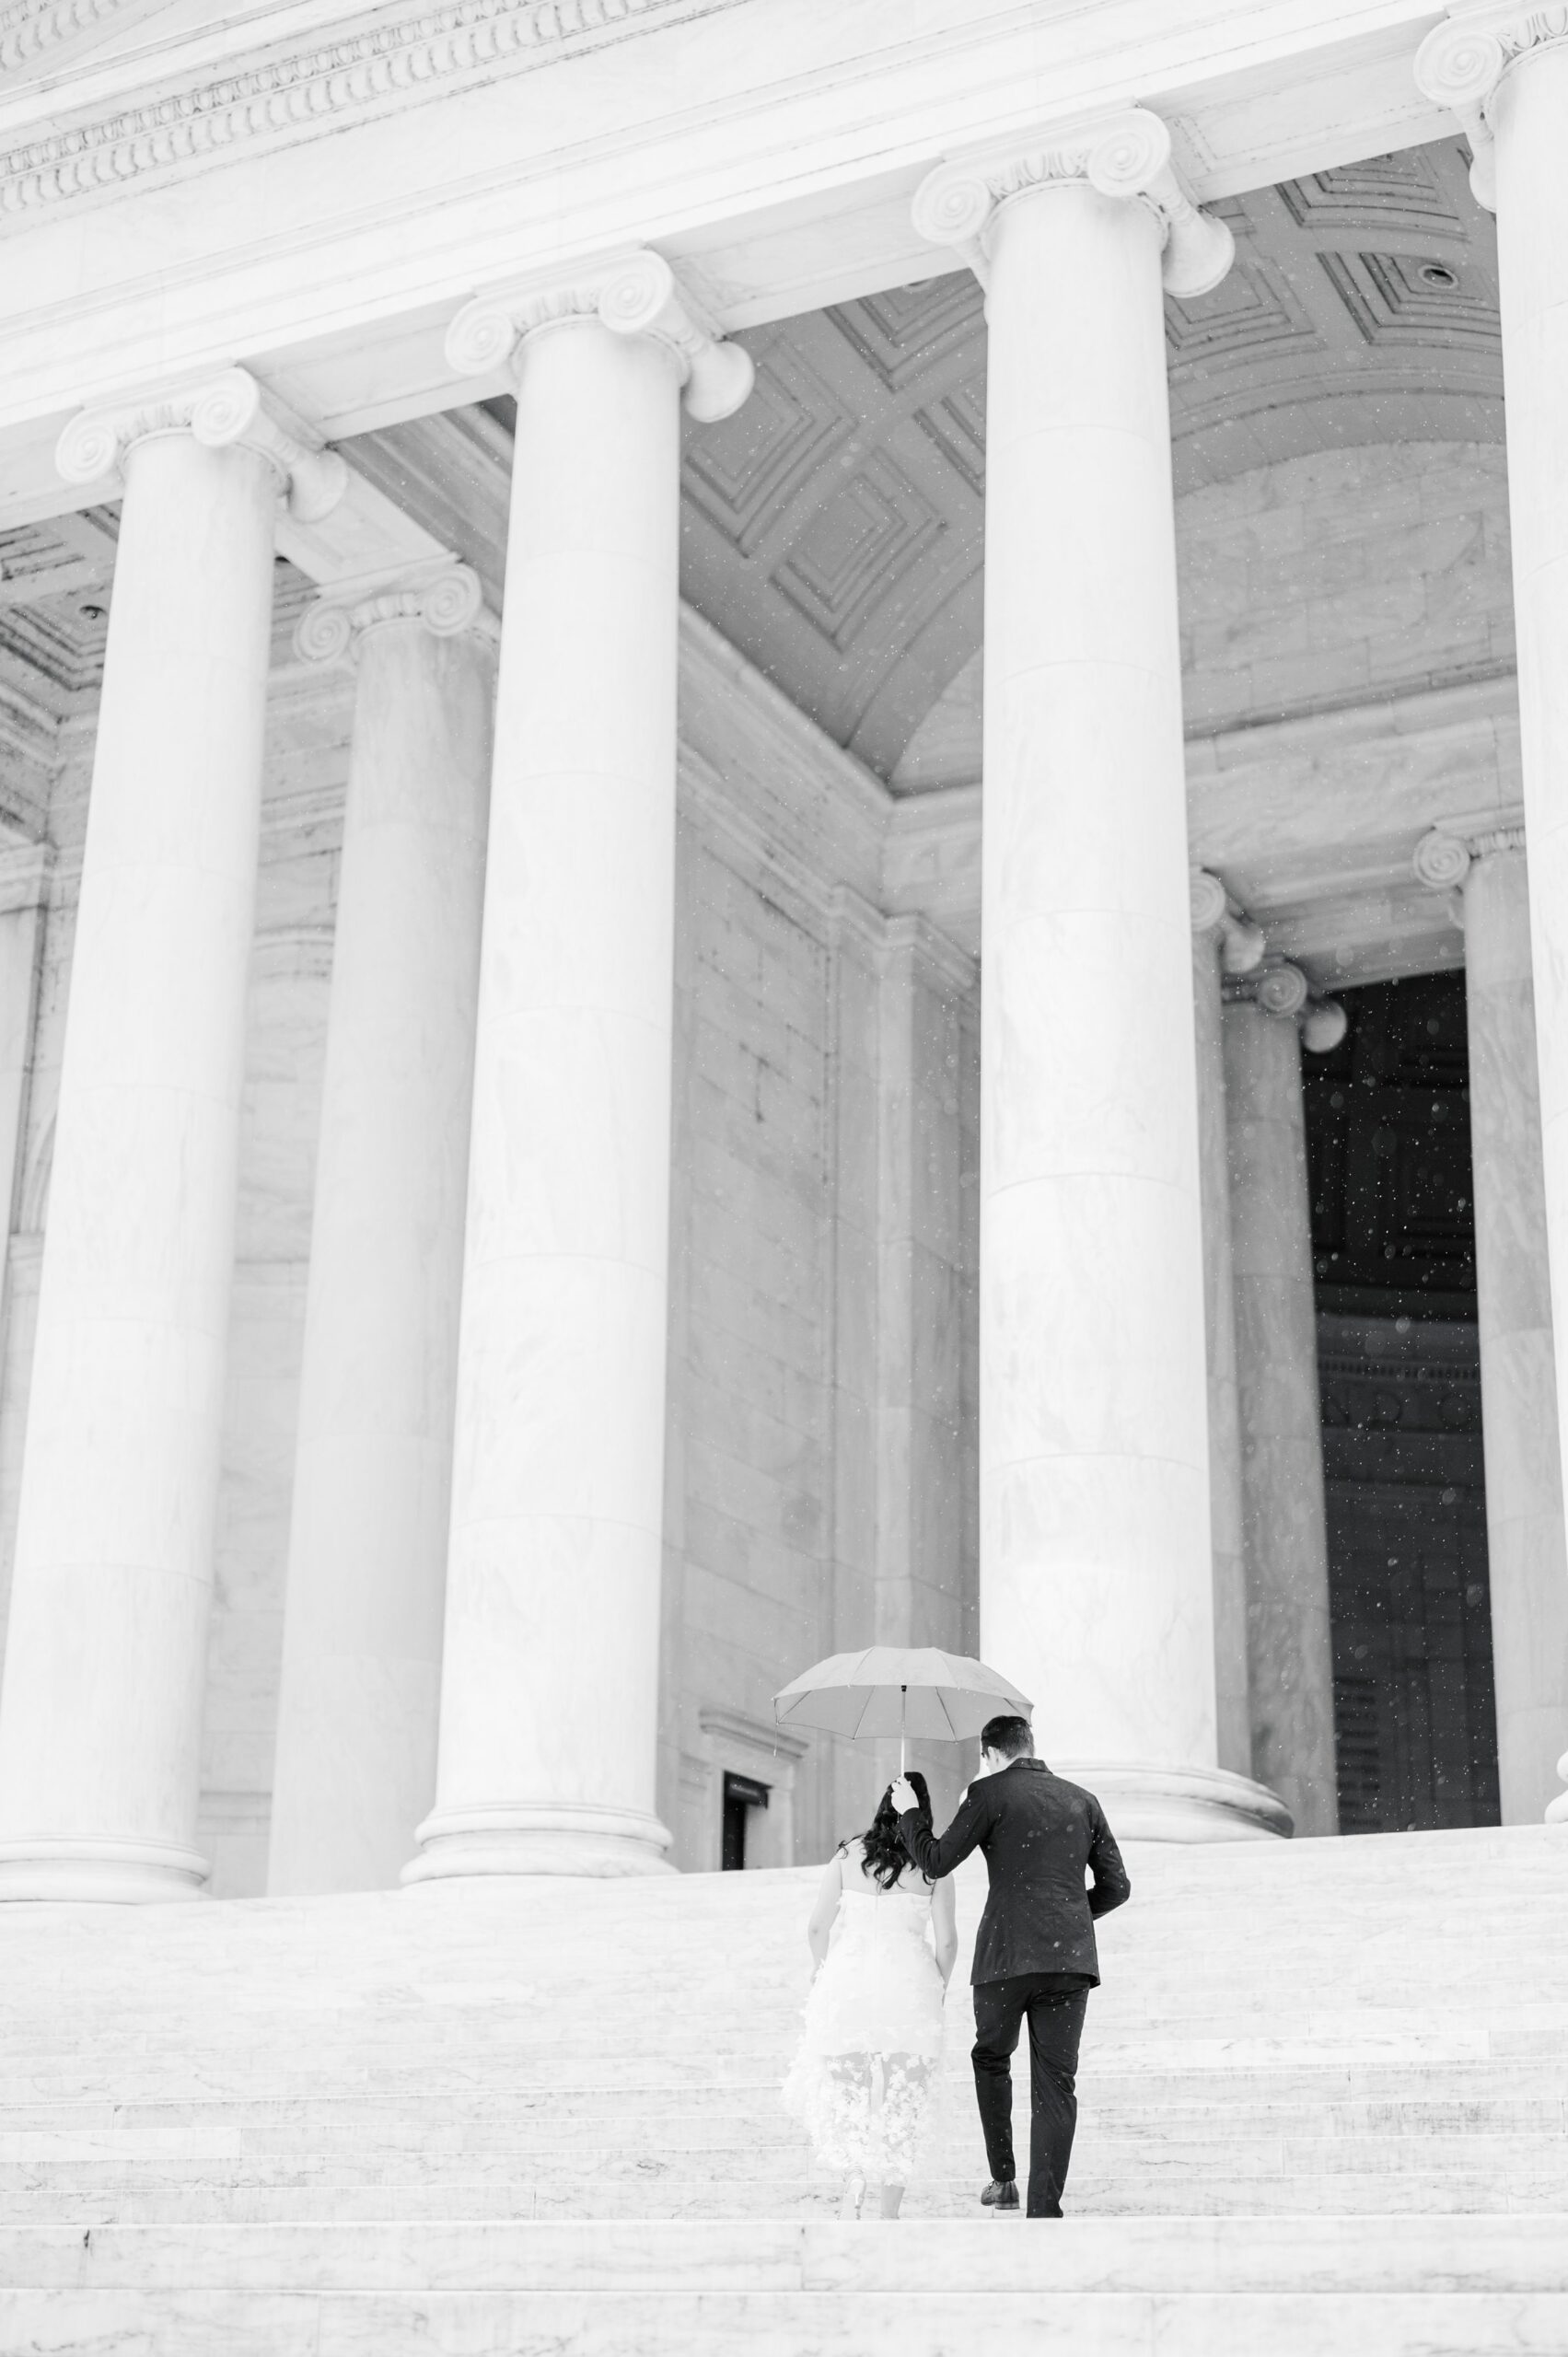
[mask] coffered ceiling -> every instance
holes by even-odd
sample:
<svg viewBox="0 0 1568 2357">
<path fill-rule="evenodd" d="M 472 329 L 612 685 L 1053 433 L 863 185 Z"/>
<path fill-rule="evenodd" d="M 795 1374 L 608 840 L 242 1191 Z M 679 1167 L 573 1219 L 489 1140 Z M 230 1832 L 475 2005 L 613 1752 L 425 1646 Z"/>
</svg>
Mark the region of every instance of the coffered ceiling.
<svg viewBox="0 0 1568 2357">
<path fill-rule="evenodd" d="M 925 782 L 922 765 L 906 761 L 912 737 L 981 646 L 985 335 L 980 288 L 962 272 L 744 331 L 759 369 L 755 397 L 730 421 L 688 428 L 684 471 L 682 586 L 687 598 L 830 736 L 900 792 Z M 1166 306 L 1178 491 L 1314 449 L 1374 441 L 1501 439 L 1502 391 L 1493 226 L 1469 197 L 1461 145 L 1452 141 L 1291 181 L 1221 204 L 1238 238 L 1236 267 L 1213 295 Z M 56 709 L 94 690 L 99 671 L 116 517 L 106 508 L 0 535 L 0 670 Z M 360 467 L 499 587 L 510 402 L 390 428 L 347 446 Z"/>
<path fill-rule="evenodd" d="M 683 584 L 688 598 L 827 731 L 897 789 L 919 782 L 900 770 L 915 730 L 981 644 L 985 335 L 981 290 L 968 272 L 842 305 L 745 334 L 759 371 L 754 398 L 730 420 L 688 433 Z M 1166 306 L 1178 492 L 1318 448 L 1391 439 L 1501 439 L 1501 364 L 1493 224 L 1470 198 L 1461 145 L 1414 149 L 1230 200 L 1220 206 L 1238 239 L 1235 268 L 1213 295 Z"/>
</svg>

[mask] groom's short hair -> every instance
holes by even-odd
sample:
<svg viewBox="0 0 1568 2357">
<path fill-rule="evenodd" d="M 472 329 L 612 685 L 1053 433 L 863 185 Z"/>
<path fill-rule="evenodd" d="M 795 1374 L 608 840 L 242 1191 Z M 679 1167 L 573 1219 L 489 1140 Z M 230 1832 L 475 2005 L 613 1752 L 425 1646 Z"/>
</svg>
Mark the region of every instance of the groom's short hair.
<svg viewBox="0 0 1568 2357">
<path fill-rule="evenodd" d="M 980 1739 L 982 1750 L 1002 1755 L 1010 1759 L 1032 1756 L 1033 1739 L 1029 1723 L 1019 1715 L 1000 1715 L 988 1722 L 981 1731 Z"/>
</svg>

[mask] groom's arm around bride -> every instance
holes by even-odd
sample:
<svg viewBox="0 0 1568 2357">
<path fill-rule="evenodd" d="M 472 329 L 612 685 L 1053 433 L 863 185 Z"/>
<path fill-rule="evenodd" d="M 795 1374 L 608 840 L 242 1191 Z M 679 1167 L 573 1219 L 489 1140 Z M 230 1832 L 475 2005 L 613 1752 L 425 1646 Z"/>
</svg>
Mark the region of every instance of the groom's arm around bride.
<svg viewBox="0 0 1568 2357">
<path fill-rule="evenodd" d="M 1114 1839 L 1097 1797 L 1052 1773 L 1033 1753 L 1030 1729 L 1020 1718 L 998 1718 L 981 1732 L 983 1775 L 970 1790 L 946 1834 L 935 1837 L 903 1781 L 892 1789 L 901 1838 L 912 1858 L 933 1880 L 947 1875 L 978 1847 L 986 1857 L 991 1887 L 976 1937 L 972 1975 L 978 2037 L 971 2059 L 993 2182 L 981 2198 L 1000 2213 L 1018 2207 L 1011 2132 L 1011 2061 L 1025 2018 L 1029 2026 L 1033 2105 L 1028 2215 L 1059 2217 L 1075 2121 L 1075 2071 L 1087 1994 L 1099 1980 L 1093 1921 L 1126 1901 L 1132 1887 Z"/>
</svg>

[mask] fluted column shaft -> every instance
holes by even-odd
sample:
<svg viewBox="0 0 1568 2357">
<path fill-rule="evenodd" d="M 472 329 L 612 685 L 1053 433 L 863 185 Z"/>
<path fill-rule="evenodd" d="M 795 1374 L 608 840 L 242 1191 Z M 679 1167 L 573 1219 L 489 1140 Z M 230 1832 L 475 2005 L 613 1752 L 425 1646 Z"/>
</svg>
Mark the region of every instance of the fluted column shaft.
<svg viewBox="0 0 1568 2357">
<path fill-rule="evenodd" d="M 1009 201 L 992 231 L 988 364 L 981 1283 L 981 1608 L 984 1647 L 1035 1700 L 1043 1749 L 1079 1763 L 1216 1763 L 1202 1259 L 1179 648 L 1157 225 L 1144 210 L 1067 181 Z"/>
<path fill-rule="evenodd" d="M 1224 1039 L 1248 1603 L 1248 1644 L 1253 1772 L 1285 1800 L 1298 1834 L 1331 1833 L 1338 1826 L 1327 1538 L 1307 1172 L 1301 1078 L 1301 1045 L 1294 1013 L 1272 1015 L 1249 997 L 1225 1007 Z"/>
<path fill-rule="evenodd" d="M 436 1806 L 410 1879 L 490 1873 L 622 1874 L 660 1870 L 668 1836 L 654 1814 L 665 1420 L 672 1034 L 680 383 L 718 348 L 692 330 L 663 261 L 647 255 L 619 273 L 523 308 L 514 471 L 483 924 Z M 479 339 L 511 340 L 516 319 L 485 308 Z M 459 319 L 447 349 L 472 350 Z"/>
<path fill-rule="evenodd" d="M 1560 1482 L 1568 1455 L 1561 1411 L 1568 1399 L 1568 41 L 1521 57 L 1496 91 L 1497 205 L 1524 798 L 1527 823 L 1546 1218 L 1555 1339 Z"/>
<path fill-rule="evenodd" d="M 96 472 L 124 448 L 124 497 L 82 875 L 31 1383 L 0 1733 L 0 1896 L 133 1899 L 194 1896 L 208 1870 L 194 1849 L 200 1740 L 233 1248 L 247 973 L 253 925 L 278 469 L 250 441 L 198 439 L 192 425 L 226 435 L 232 421 L 183 401 L 110 428 L 76 472 Z"/>
<path fill-rule="evenodd" d="M 1120 1831 L 1191 1840 L 1259 1830 L 1254 1793 L 1218 1769 L 1202 1267 L 1179 655 L 1161 262 L 1166 223 L 1150 192 L 1170 144 L 1158 120 L 1138 110 L 1074 134 L 1042 134 L 1038 151 L 934 174 L 916 206 L 934 234 L 981 238 L 989 284 L 982 887 L 980 1468 L 981 1649 L 1034 1699 L 1038 1748 L 1098 1791 Z"/>
<path fill-rule="evenodd" d="M 1242 1449 L 1238 1404 L 1222 993 L 1223 937 L 1212 919 L 1204 924 L 1194 886 L 1192 949 L 1200 1179 L 1203 1242 L 1212 1560 L 1213 1563 L 1217 1754 L 1220 1766 L 1241 1775 L 1251 1775 L 1251 1738 L 1248 1676 L 1246 1577 L 1242 1492 Z"/>
<path fill-rule="evenodd" d="M 1458 8 L 1427 37 L 1417 58 L 1416 77 L 1428 98 L 1453 108 L 1471 142 L 1474 193 L 1496 211 L 1524 807 L 1528 846 L 1528 882 L 1546 1243 L 1550 1267 L 1560 1495 L 1568 1489 L 1568 21 L 1561 8 L 1521 2 L 1516 7 Z M 1493 1441 L 1487 1432 L 1490 1539 Z M 1551 1642 L 1555 1623 L 1536 1632 L 1542 1646 Z"/>
<path fill-rule="evenodd" d="M 1464 881 L 1467 1008 L 1489 1571 L 1502 1817 L 1505 1823 L 1539 1822 L 1559 1789 L 1554 1763 L 1568 1746 L 1568 1586 L 1539 1117 L 1527 865 L 1523 849 L 1493 849 L 1472 859 Z"/>
<path fill-rule="evenodd" d="M 307 613 L 296 639 L 307 657 L 354 656 L 358 680 L 336 923 L 296 1444 L 268 1886 L 275 1893 L 317 1893 L 394 1886 L 434 1796 L 441 1643 L 494 670 L 493 638 L 474 575 L 452 566 L 359 599 L 328 600 Z"/>
</svg>

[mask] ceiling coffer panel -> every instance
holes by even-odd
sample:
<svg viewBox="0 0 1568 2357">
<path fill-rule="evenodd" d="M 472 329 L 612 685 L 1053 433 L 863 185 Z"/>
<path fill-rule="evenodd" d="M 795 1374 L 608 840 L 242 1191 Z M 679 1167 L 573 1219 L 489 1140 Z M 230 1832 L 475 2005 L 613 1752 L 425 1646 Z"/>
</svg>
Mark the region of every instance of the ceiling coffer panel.
<svg viewBox="0 0 1568 2357">
<path fill-rule="evenodd" d="M 890 782 L 916 730 L 980 645 L 984 470 L 985 328 L 981 287 L 962 271 L 747 332 L 759 374 L 754 400 L 720 427 L 690 427 L 685 467 L 684 594 L 839 743 Z M 1166 304 L 1174 455 L 1179 491 L 1349 441 L 1501 439 L 1501 366 L 1493 226 L 1469 196 L 1463 145 L 1450 141 L 1294 180 L 1218 206 L 1237 237 L 1236 267 L 1210 296 Z"/>
</svg>

